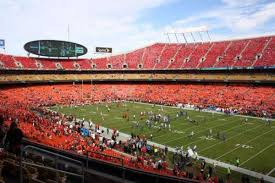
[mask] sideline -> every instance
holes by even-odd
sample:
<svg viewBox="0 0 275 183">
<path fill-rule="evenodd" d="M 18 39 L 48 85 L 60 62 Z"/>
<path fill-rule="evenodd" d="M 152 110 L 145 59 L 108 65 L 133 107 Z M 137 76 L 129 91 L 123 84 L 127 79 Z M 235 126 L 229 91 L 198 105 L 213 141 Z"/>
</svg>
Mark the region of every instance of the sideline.
<svg viewBox="0 0 275 183">
<path fill-rule="evenodd" d="M 245 116 L 245 118 L 249 118 L 256 119 L 265 120 L 265 118 L 259 117 L 249 116 L 245 115 L 241 115 L 237 114 L 238 115 L 229 115 L 232 116 L 236 116 L 244 118 Z M 225 113 L 221 112 L 213 111 L 205 109 L 204 108 L 201 112 L 213 113 L 223 115 L 225 115 Z M 126 101 L 124 102 L 134 103 L 138 103 L 148 105 L 152 105 L 154 104 L 142 102 L 130 101 Z M 174 108 L 179 109 L 178 107 L 174 106 L 165 105 L 155 104 L 155 106 L 162 106 L 170 108 Z M 194 108 L 190 108 L 184 107 L 183 109 L 187 110 L 196 111 Z M 270 119 L 273 121 L 275 121 L 275 119 Z"/>
<path fill-rule="evenodd" d="M 212 159 L 202 156 L 198 156 L 198 158 L 206 159 L 205 160 L 206 162 L 210 164 L 215 164 L 220 167 L 226 168 L 230 167 L 231 170 L 244 174 L 261 179 L 262 177 L 265 181 L 274 182 L 275 182 L 275 178 L 268 175 L 267 173 L 267 175 L 253 171 L 233 165 L 216 160 Z M 119 141 L 120 140 L 124 141 L 129 139 L 131 136 L 125 133 L 121 132 L 119 132 L 119 136 L 117 140 Z M 107 129 L 107 128 L 100 126 L 100 129 L 103 129 L 104 131 L 103 135 L 102 133 L 101 135 L 107 138 L 111 138 L 111 135 L 113 131 L 112 129 L 109 129 L 109 134 L 106 133 Z M 151 141 L 147 141 L 147 142 L 149 145 L 153 145 L 164 149 L 165 147 L 165 146 Z M 174 148 L 167 146 L 169 151 L 172 152 L 176 152 L 175 148 Z"/>
<path fill-rule="evenodd" d="M 244 174 L 261 179 L 262 177 L 265 181 L 274 182 L 275 182 L 275 178 L 268 175 L 273 172 L 273 170 L 267 174 L 266 175 L 264 174 L 253 171 L 233 165 L 216 160 L 212 159 L 202 156 L 198 156 L 198 158 L 206 159 L 205 160 L 206 162 L 212 164 L 216 163 L 215 164 L 220 167 L 226 168 L 230 167 L 231 170 Z M 118 142 L 120 140 L 124 141 L 130 138 L 131 136 L 125 133 L 121 132 L 118 133 L 120 134 L 118 138 L 117 137 Z M 105 131 L 101 135 L 110 139 L 113 131 L 112 129 L 109 129 L 109 134 L 107 134 L 107 128 L 100 126 L 100 129 L 102 129 Z M 165 148 L 165 146 L 151 141 L 147 141 L 149 145 L 153 145 L 160 148 Z M 220 112 L 206 110 L 202 110 L 202 112 L 214 113 L 222 115 L 226 115 L 224 113 Z M 244 117 L 258 119 L 264 120 L 264 118 L 248 116 L 240 115 L 232 115 L 235 116 Z M 133 103 L 138 103 L 147 105 L 151 105 L 153 104 L 140 102 L 130 101 L 126 101 L 124 102 Z M 155 104 L 155 106 L 161 106 L 173 108 L 177 108 L 179 107 Z M 169 151 L 172 152 L 176 152 L 175 148 L 174 148 L 167 146 Z M 183 109 L 189 110 L 196 111 L 192 108 L 185 108 Z M 273 121 L 275 120 L 275 119 L 270 119 Z M 48 108 L 46 108 L 49 110 L 52 110 Z M 92 105 L 94 104 L 89 104 Z"/>
</svg>

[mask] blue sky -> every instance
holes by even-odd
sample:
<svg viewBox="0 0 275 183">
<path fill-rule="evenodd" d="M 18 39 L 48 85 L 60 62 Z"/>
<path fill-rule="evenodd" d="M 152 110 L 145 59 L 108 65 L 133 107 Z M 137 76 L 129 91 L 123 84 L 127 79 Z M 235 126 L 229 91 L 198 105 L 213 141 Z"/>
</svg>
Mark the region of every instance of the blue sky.
<svg viewBox="0 0 275 183">
<path fill-rule="evenodd" d="M 77 42 L 87 46 L 89 50 L 87 57 L 93 57 L 93 51 L 95 46 L 104 46 L 113 47 L 114 53 L 119 53 L 128 51 L 148 45 L 157 42 L 168 42 L 167 38 L 163 32 L 178 31 L 203 26 L 207 27 L 213 40 L 219 40 L 275 34 L 275 1 L 267 0 L 162 0 L 104 0 L 104 1 L 92 0 L 0 0 L 0 15 L 1 19 L 0 32 L 0 39 L 6 39 L 6 53 L 17 55 L 27 55 L 22 46 L 28 41 L 40 39 L 50 39 L 67 40 L 67 31 L 68 23 L 70 26 L 70 41 Z M 172 37 L 172 41 L 176 41 Z"/>
</svg>

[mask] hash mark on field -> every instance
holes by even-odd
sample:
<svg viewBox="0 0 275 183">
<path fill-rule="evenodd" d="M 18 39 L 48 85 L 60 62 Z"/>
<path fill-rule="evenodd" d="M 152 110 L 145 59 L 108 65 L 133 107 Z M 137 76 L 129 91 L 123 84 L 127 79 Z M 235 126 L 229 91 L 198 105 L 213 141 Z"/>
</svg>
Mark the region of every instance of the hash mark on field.
<svg viewBox="0 0 275 183">
<path fill-rule="evenodd" d="M 262 136 L 272 131 L 273 130 L 270 130 L 262 134 L 257 136 L 254 138 L 253 138 L 246 142 L 247 144 Z M 221 159 L 219 158 L 223 157 L 228 154 L 238 149 L 239 148 L 241 147 L 239 146 L 235 148 L 230 151 L 227 152 L 216 158 L 214 159 Z"/>
<path fill-rule="evenodd" d="M 199 127 L 201 127 L 199 124 L 198 126 L 194 126 L 187 128 L 184 129 L 184 132 L 186 132 L 191 129 Z M 157 138 L 167 135 L 169 135 L 169 133 L 167 134 L 165 134 L 154 137 L 154 139 Z M 211 121 L 207 123 L 207 124 L 211 123 L 215 121 L 216 121 L 220 120 L 218 119 Z M 182 123 L 181 125 L 180 123 L 177 127 L 177 128 L 183 124 L 185 124 L 187 123 Z M 199 130 L 198 132 L 200 132 Z"/>
<path fill-rule="evenodd" d="M 203 117 L 205 116 L 197 115 L 195 116 L 198 117 Z"/>
<path fill-rule="evenodd" d="M 122 119 L 124 118 L 118 117 L 113 117 L 116 119 Z"/>
<path fill-rule="evenodd" d="M 268 176 L 274 172 L 275 170 L 275 168 L 273 168 L 273 169 L 269 171 L 266 175 L 268 175 Z"/>
<path fill-rule="evenodd" d="M 165 144 L 166 144 L 170 142 L 178 140 L 184 138 L 186 138 L 186 136 L 184 136 L 174 139 L 164 142 L 162 143 Z M 223 126 L 229 124 L 227 123 L 222 123 L 224 124 L 219 125 L 221 124 L 211 127 L 213 129 L 217 127 Z M 195 133 L 197 134 L 201 132 L 205 131 L 205 129 L 202 130 L 198 131 Z M 238 120 L 233 120 L 236 121 Z M 186 130 L 185 131 L 186 133 Z"/>
<path fill-rule="evenodd" d="M 244 133 L 255 129 L 263 125 L 259 125 L 255 127 L 244 131 L 244 132 L 239 133 L 227 139 L 227 141 L 238 136 L 243 134 Z M 201 150 L 199 151 L 201 152 L 209 149 L 219 144 L 224 143 L 223 141 L 221 142 L 219 142 L 210 146 L 208 146 L 208 147 Z"/>
<path fill-rule="evenodd" d="M 221 132 L 226 132 L 239 127 L 244 126 L 244 124 L 236 126 L 235 126 L 224 131 Z M 199 140 L 191 142 L 192 143 L 186 144 L 186 146 L 194 143 L 200 141 L 205 140 L 203 139 L 199 139 Z"/>
<path fill-rule="evenodd" d="M 188 126 L 190 125 L 186 122 L 181 122 L 183 123 L 179 123 L 177 126 L 177 128 L 180 127 L 184 127 L 185 125 Z M 154 137 L 154 139 L 167 135 L 169 135 L 169 133 L 164 133 L 166 134 L 159 135 Z M 195 128 L 199 126 L 191 126 L 193 127 L 185 128 L 185 131 L 189 129 Z M 123 128 L 120 130 L 124 129 L 122 130 L 133 128 L 130 126 L 128 127 Z M 149 132 L 144 134 L 144 135 L 151 134 L 152 133 L 150 130 Z M 211 122 L 213 122 L 212 120 Z M 144 123 L 143 121 L 142 123 Z"/>
<path fill-rule="evenodd" d="M 219 112 L 208 110 L 203 110 L 202 112 L 214 115 L 226 115 L 225 113 Z M 245 118 L 255 119 L 259 119 L 263 120 L 264 118 L 250 116 L 244 115 L 233 115 L 231 116 Z M 173 106 L 169 106 L 156 104 L 156 106 L 161 106 L 169 108 L 179 109 L 179 107 Z M 152 105 L 152 104 L 141 102 L 133 102 L 136 103 L 147 105 Z M 184 108 L 184 110 L 193 111 L 197 111 L 191 108 Z M 129 103 L 131 102 L 127 101 L 125 102 L 129 102 Z M 274 121 L 274 119 L 271 120 Z"/>
<path fill-rule="evenodd" d="M 248 159 L 240 164 L 240 166 L 244 164 L 257 156 L 266 150 L 274 145 L 275 145 L 275 142 L 273 142 L 273 143 L 263 149 L 257 153 L 252 156 Z"/>
</svg>

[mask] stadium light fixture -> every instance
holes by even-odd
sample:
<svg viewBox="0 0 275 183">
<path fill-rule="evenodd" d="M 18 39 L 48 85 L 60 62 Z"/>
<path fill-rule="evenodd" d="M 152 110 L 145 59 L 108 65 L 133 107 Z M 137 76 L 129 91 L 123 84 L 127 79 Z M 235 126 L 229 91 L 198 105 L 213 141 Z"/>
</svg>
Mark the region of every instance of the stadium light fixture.
<svg viewBox="0 0 275 183">
<path fill-rule="evenodd" d="M 189 36 L 190 34 L 193 41 L 193 42 L 197 42 L 194 35 L 197 34 L 199 34 L 199 36 L 202 42 L 204 42 L 203 35 L 201 34 L 207 34 L 208 41 L 211 42 L 211 40 L 207 26 L 201 26 L 197 27 L 185 28 L 172 29 L 170 28 L 167 32 L 163 33 L 167 36 L 169 42 L 171 42 L 171 39 L 169 35 L 174 35 L 176 39 L 176 42 L 179 43 L 178 35 L 183 36 L 185 43 L 188 43 L 187 38 L 188 34 Z"/>
</svg>

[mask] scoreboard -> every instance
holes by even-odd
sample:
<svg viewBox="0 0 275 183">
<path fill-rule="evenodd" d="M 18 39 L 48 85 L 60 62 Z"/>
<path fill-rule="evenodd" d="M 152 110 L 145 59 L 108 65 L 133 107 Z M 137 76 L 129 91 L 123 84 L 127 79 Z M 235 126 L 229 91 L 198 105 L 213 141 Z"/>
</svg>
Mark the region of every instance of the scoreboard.
<svg viewBox="0 0 275 183">
<path fill-rule="evenodd" d="M 52 40 L 36 40 L 38 41 L 33 41 L 29 42 L 24 45 L 24 49 L 28 52 L 34 54 L 42 56 L 55 57 L 76 57 L 81 56 L 87 53 L 87 48 L 82 45 L 76 43 L 64 41 Z"/>
</svg>

